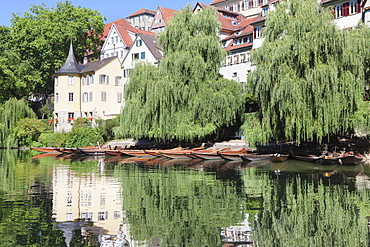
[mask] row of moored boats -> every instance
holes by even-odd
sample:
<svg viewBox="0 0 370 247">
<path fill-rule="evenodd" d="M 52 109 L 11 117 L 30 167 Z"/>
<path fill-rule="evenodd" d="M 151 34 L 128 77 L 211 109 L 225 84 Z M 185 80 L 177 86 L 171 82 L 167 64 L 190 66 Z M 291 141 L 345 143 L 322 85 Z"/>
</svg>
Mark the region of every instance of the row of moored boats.
<svg viewBox="0 0 370 247">
<path fill-rule="evenodd" d="M 43 152 L 56 152 L 66 154 L 106 155 L 124 156 L 143 157 L 150 157 L 154 158 L 157 157 L 175 159 L 192 159 L 215 160 L 242 161 L 255 161 L 269 159 L 273 162 L 283 162 L 290 158 L 291 158 L 307 162 L 318 162 L 325 165 L 327 164 L 356 165 L 360 164 L 363 160 L 364 156 L 360 154 L 352 152 L 349 152 L 341 154 L 329 154 L 318 156 L 313 155 L 303 156 L 283 154 L 278 153 L 272 154 L 262 154 L 251 151 L 247 149 L 231 150 L 230 148 L 222 149 L 205 149 L 202 147 L 190 149 L 179 148 L 158 150 L 150 149 L 128 149 L 92 147 L 76 148 L 40 148 L 32 147 L 32 149 Z"/>
</svg>

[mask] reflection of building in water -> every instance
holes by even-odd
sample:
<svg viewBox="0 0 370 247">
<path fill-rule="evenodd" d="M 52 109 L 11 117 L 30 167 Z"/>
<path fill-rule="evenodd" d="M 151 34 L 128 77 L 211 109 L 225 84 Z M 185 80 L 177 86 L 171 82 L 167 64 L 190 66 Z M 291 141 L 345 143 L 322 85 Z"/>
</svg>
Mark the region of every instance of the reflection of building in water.
<svg viewBox="0 0 370 247">
<path fill-rule="evenodd" d="M 222 228 L 220 235 L 221 235 L 222 239 L 223 242 L 232 243 L 237 245 L 223 245 L 225 246 L 229 246 L 248 247 L 252 247 L 257 246 L 255 240 L 254 242 L 251 238 L 251 234 L 252 228 L 249 223 L 248 220 L 248 214 L 246 214 L 245 220 L 238 226 L 231 226 L 226 228 Z"/>
<path fill-rule="evenodd" d="M 54 220 L 59 223 L 56 227 L 63 231 L 67 247 L 69 245 L 76 231 L 80 231 L 82 236 L 86 239 L 91 235 L 98 236 L 98 240 L 101 246 L 128 246 L 128 234 L 127 227 L 122 225 L 122 206 L 121 189 L 120 185 L 116 179 L 112 177 L 92 173 L 78 176 L 66 167 L 57 165 L 54 169 L 53 184 L 53 210 Z"/>
</svg>

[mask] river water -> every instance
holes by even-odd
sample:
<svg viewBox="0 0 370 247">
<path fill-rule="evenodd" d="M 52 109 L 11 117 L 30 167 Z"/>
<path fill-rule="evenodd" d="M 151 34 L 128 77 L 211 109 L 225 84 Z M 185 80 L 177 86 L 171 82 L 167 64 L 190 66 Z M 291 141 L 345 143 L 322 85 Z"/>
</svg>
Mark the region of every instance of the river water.
<svg viewBox="0 0 370 247">
<path fill-rule="evenodd" d="M 369 246 L 370 196 L 370 168 L 364 165 L 349 167 L 320 165 L 291 160 L 282 163 L 207 161 L 194 160 L 184 161 L 157 159 L 137 159 L 114 157 L 59 156 L 39 157 L 36 151 L 0 150 L 0 224 L 1 246 L 136 246 L 187 247 L 317 246 Z"/>
</svg>

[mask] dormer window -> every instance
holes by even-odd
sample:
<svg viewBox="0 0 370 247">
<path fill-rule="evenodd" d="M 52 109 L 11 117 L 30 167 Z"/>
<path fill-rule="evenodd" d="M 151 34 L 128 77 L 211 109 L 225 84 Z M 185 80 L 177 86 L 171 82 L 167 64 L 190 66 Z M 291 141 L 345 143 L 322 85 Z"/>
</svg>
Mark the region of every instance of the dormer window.
<svg viewBox="0 0 370 247">
<path fill-rule="evenodd" d="M 227 5 L 225 6 L 225 10 L 229 11 L 230 9 L 230 7 L 231 6 Z"/>
<path fill-rule="evenodd" d="M 136 41 L 136 46 L 138 47 L 142 46 L 142 41 L 143 40 L 139 39 L 137 40 Z"/>
<path fill-rule="evenodd" d="M 361 4 L 356 1 L 351 1 L 349 2 L 344 3 L 336 5 L 335 4 L 334 10 L 335 14 L 335 18 L 338 18 L 351 15 L 358 13 L 361 13 Z"/>
</svg>

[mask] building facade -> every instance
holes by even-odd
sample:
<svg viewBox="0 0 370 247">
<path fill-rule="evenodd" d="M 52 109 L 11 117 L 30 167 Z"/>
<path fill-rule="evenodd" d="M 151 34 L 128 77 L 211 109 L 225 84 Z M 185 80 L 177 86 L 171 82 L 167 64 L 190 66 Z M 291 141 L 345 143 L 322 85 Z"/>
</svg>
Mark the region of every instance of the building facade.
<svg viewBox="0 0 370 247">
<path fill-rule="evenodd" d="M 91 62 L 81 65 L 77 63 L 73 53 L 72 43 L 70 49 L 66 63 L 55 74 L 55 85 L 54 89 L 55 95 L 54 113 L 55 121 L 55 132 L 70 131 L 76 118 L 82 117 L 88 118 L 93 126 L 96 119 L 109 119 L 114 117 L 120 113 L 122 101 L 122 71 L 120 67 L 120 63 L 117 57 L 111 57 L 104 59 Z"/>
<path fill-rule="evenodd" d="M 138 29 L 150 31 L 151 26 L 155 15 L 156 13 L 155 11 L 142 8 L 141 9 L 130 15 L 126 18 L 131 25 L 133 27 Z"/>
</svg>

